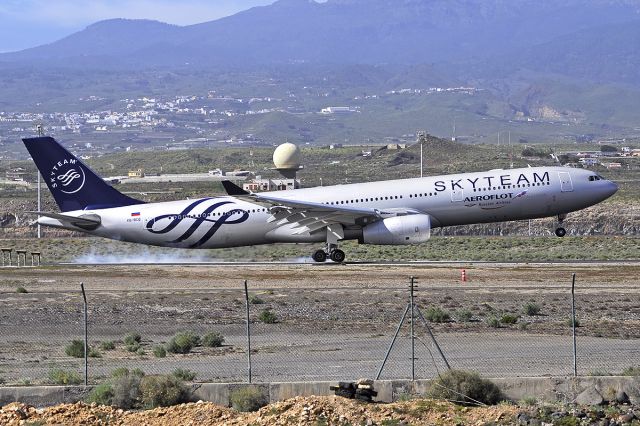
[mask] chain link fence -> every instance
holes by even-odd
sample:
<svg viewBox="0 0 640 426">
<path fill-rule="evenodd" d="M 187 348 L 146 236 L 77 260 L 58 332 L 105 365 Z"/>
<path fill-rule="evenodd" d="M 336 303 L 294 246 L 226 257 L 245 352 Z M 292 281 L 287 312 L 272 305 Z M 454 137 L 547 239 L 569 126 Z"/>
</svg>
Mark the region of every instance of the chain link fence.
<svg viewBox="0 0 640 426">
<path fill-rule="evenodd" d="M 245 293 L 241 285 L 236 289 L 188 289 L 149 291 L 130 289 L 123 291 L 93 290 L 87 281 L 89 359 L 88 364 L 88 383 L 98 383 L 118 368 L 140 369 L 147 374 L 170 374 L 178 369 L 189 370 L 197 382 L 245 382 L 249 380 L 247 346 Z M 376 376 L 409 301 L 409 287 L 400 281 L 396 285 L 374 289 L 325 287 L 292 292 L 259 287 L 259 283 L 249 283 L 249 312 L 251 336 L 251 378 L 253 382 L 292 381 L 334 381 Z M 573 341 L 567 321 L 571 314 L 570 293 L 539 296 L 538 312 L 530 316 L 521 309 L 530 299 L 515 292 L 501 294 L 495 291 L 476 296 L 443 290 L 418 289 L 414 303 L 425 316 L 444 355 L 452 368 L 477 371 L 485 377 L 564 376 L 573 374 Z M 0 313 L 0 382 L 4 385 L 20 385 L 60 383 L 59 371 L 69 372 L 76 380 L 84 375 L 84 359 L 74 357 L 65 351 L 74 340 L 84 341 L 83 300 L 79 284 L 78 291 L 42 291 L 25 294 L 1 293 L 3 309 Z M 608 308 L 602 307 L 604 315 L 596 315 L 590 303 L 591 296 L 578 294 L 576 307 L 578 320 L 577 351 L 578 374 L 617 374 L 640 361 L 639 321 L 632 311 L 619 311 L 616 319 L 607 319 Z M 414 378 L 432 378 L 447 368 L 424 324 L 416 317 L 414 328 Z M 410 318 L 409 314 L 401 327 L 380 375 L 380 379 L 404 379 L 412 377 Z M 169 349 L 172 339 L 182 332 L 190 332 L 202 340 L 184 353 L 172 353 Z M 213 332 L 221 333 L 225 340 L 220 348 L 203 345 L 204 336 Z M 126 335 L 141 336 L 137 344 L 125 344 Z"/>
</svg>

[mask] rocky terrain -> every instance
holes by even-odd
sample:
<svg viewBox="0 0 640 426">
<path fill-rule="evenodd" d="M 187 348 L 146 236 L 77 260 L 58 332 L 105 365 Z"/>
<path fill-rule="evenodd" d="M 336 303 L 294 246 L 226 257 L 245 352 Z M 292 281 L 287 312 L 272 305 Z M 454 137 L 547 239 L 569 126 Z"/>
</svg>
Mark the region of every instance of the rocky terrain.
<svg viewBox="0 0 640 426">
<path fill-rule="evenodd" d="M 170 407 L 162 407 L 144 411 L 128 411 L 117 408 L 84 403 L 66 404 L 51 407 L 37 408 L 20 403 L 13 403 L 0 408 L 0 423 L 4 425 L 49 424 L 80 425 L 245 425 L 425 425 L 606 425 L 640 425 L 640 407 L 624 403 L 613 402 L 608 405 L 540 405 L 520 406 L 506 403 L 495 406 L 465 407 L 442 401 L 419 399 L 388 404 L 369 404 L 337 397 L 313 397 L 295 398 L 271 404 L 254 413 L 241 413 L 232 409 L 201 401 Z"/>
</svg>

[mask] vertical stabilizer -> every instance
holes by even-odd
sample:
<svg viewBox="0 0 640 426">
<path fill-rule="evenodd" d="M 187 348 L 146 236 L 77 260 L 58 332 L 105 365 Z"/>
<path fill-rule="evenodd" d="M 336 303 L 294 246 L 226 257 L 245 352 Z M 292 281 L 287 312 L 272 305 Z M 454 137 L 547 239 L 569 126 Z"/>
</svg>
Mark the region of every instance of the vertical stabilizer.
<svg viewBox="0 0 640 426">
<path fill-rule="evenodd" d="M 109 185 L 87 166 L 51 137 L 23 138 L 24 143 L 60 209 L 63 212 L 78 210 L 98 209 L 140 204 L 145 202 L 124 195 Z"/>
</svg>

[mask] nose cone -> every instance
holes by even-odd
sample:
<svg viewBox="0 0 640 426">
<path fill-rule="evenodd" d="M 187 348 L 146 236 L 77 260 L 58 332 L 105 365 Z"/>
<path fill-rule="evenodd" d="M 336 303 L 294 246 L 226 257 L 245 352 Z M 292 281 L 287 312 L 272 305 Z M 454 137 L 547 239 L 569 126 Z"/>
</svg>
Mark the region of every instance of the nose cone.
<svg viewBox="0 0 640 426">
<path fill-rule="evenodd" d="M 603 192 L 605 193 L 606 197 L 607 198 L 613 195 L 617 192 L 619 188 L 617 184 L 611 181 L 606 181 L 604 184 Z"/>
</svg>

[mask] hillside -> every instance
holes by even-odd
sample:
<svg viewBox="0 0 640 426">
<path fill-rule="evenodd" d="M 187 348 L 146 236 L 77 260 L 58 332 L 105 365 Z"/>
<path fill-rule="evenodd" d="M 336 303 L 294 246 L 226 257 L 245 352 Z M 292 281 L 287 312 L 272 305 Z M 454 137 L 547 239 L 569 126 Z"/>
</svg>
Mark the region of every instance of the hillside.
<svg viewBox="0 0 640 426">
<path fill-rule="evenodd" d="M 50 44 L 0 56 L 0 63 L 32 63 L 46 60 L 50 66 L 140 69 L 159 66 L 196 68 L 214 66 L 226 68 L 236 66 L 253 68 L 261 64 L 311 63 L 316 64 L 371 64 L 390 63 L 407 64 L 446 63 L 473 60 L 476 73 L 496 63 L 492 59 L 501 56 L 514 68 L 527 67 L 569 75 L 580 74 L 612 81 L 638 83 L 637 79 L 629 74 L 638 60 L 637 41 L 639 32 L 637 22 L 640 3 L 636 0 L 569 0 L 565 2 L 522 0 L 512 2 L 475 0 L 411 0 L 400 3 L 388 0 L 332 0 L 322 3 L 305 0 L 280 0 L 269 6 L 257 7 L 220 20 L 182 27 L 152 21 L 114 19 L 96 23 L 79 32 Z M 595 73 L 579 66 L 585 61 L 594 62 L 592 58 L 599 58 Z M 621 70 L 616 65 L 618 59 L 627 59 Z M 581 58 L 580 62 L 570 63 L 574 58 Z"/>
</svg>

